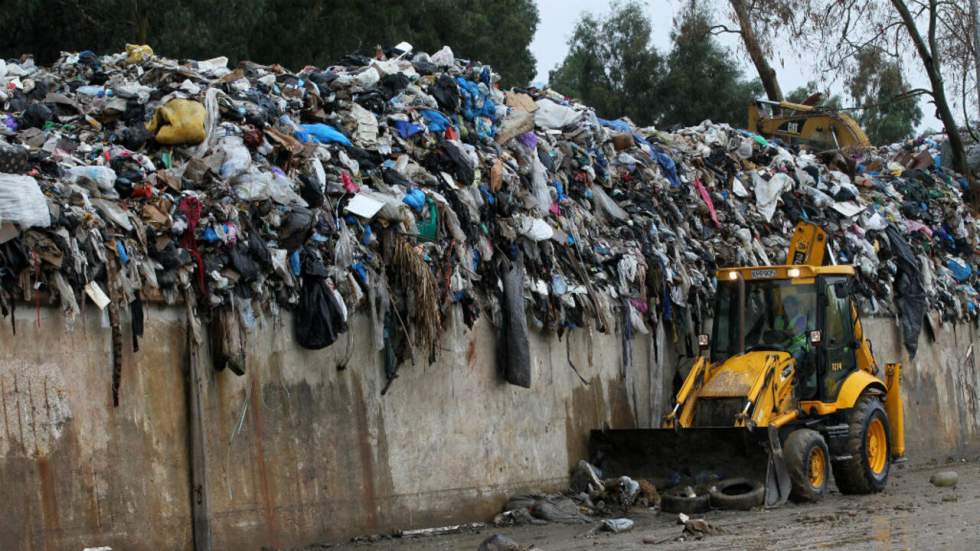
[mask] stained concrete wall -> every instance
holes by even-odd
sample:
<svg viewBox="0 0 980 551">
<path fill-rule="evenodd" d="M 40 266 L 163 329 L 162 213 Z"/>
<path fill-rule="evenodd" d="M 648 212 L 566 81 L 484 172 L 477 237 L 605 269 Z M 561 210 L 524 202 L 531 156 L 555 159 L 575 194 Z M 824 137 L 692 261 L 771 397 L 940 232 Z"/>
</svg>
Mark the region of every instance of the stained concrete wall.
<svg viewBox="0 0 980 551">
<path fill-rule="evenodd" d="M 597 426 L 632 427 L 637 423 L 630 395 L 648 387 L 648 344 L 636 340 L 632 359 L 644 367 L 622 377 L 622 342 L 615 336 L 574 332 L 564 341 L 532 337 L 533 388 L 529 390 L 505 384 L 495 374 L 493 332 L 483 319 L 468 333 L 453 325 L 435 364 L 404 367 L 386 395 L 380 394 L 385 382 L 377 354 L 370 350 L 370 328 L 362 317 L 353 326 L 354 341 L 347 370 L 336 369 L 348 352 L 346 341 L 316 352 L 296 348 L 288 325 L 259 331 L 249 343 L 249 363 L 247 376 L 212 375 L 208 392 L 208 439 L 212 442 L 209 468 L 216 548 L 241 549 L 260 541 L 271 546 L 340 538 L 359 533 L 446 524 L 466 519 L 487 519 L 497 512 L 508 495 L 523 489 L 562 487 L 574 462 L 586 456 L 588 431 Z M 650 409 L 645 393 L 640 408 Z M 569 355 L 582 380 L 568 363 Z"/>
<path fill-rule="evenodd" d="M 15 337 L 8 316 L 0 327 L 0 545 L 3 551 L 73 550 L 99 545 L 138 550 L 185 550 L 191 548 L 189 480 L 183 364 L 183 322 L 174 310 L 156 310 L 146 328 L 143 351 L 133 354 L 129 338 L 125 339 L 120 407 L 112 408 L 111 384 L 112 372 L 110 330 L 97 311 L 92 310 L 69 328 L 58 309 L 41 308 L 35 317 L 34 308 L 18 308 Z"/>
<path fill-rule="evenodd" d="M 560 340 L 532 335 L 533 387 L 525 390 L 502 383 L 495 372 L 493 331 L 483 319 L 470 331 L 453 323 L 433 366 L 405 366 L 385 397 L 380 395 L 385 380 L 377 354 L 370 350 L 370 326 L 360 317 L 353 322 L 351 344 L 343 339 L 324 351 L 305 351 L 295 346 L 289 316 L 263 322 L 249 333 L 249 366 L 244 377 L 205 368 L 203 416 L 212 532 L 215 549 L 254 549 L 342 539 L 354 534 L 488 519 L 514 491 L 563 487 L 573 463 L 585 457 L 588 431 L 597 427 L 651 426 L 667 406 L 677 359 L 671 334 L 640 335 L 631 343 L 632 366 L 624 369 L 622 339 L 579 329 Z M 98 545 L 130 550 L 192 549 L 186 381 L 186 333 L 181 309 L 150 308 L 142 351 L 133 353 L 126 337 L 120 408 L 112 408 L 110 332 L 97 312 L 90 312 L 69 333 L 59 312 L 41 308 L 40 328 L 22 313 L 16 337 L 0 329 L 4 353 L 0 361 L 0 489 L 0 550 L 72 549 Z M 904 361 L 909 447 L 913 462 L 975 450 L 980 427 L 976 403 L 980 379 L 969 351 L 980 336 L 972 326 L 941 327 L 933 344 L 924 335 L 916 362 L 907 362 L 891 319 L 865 322 L 880 361 Z M 346 370 L 337 366 L 349 354 Z"/>
</svg>

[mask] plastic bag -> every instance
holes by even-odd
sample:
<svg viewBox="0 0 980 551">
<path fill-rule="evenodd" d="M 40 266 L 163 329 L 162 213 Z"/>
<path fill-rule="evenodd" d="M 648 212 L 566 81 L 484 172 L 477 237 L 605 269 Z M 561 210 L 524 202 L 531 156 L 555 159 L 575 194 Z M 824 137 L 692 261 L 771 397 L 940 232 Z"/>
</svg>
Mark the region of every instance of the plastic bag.
<svg viewBox="0 0 980 551">
<path fill-rule="evenodd" d="M 455 57 L 453 51 L 448 45 L 444 45 L 441 49 L 430 56 L 430 61 L 434 64 L 441 67 L 452 66 L 455 64 Z"/>
<path fill-rule="evenodd" d="M 235 189 L 239 198 L 246 201 L 261 201 L 270 199 L 282 205 L 299 205 L 305 207 L 309 204 L 292 189 L 292 182 L 287 177 L 271 173 L 259 173 L 254 171 L 243 177 L 241 182 L 236 185 Z"/>
<path fill-rule="evenodd" d="M 191 144 L 200 144 L 206 137 L 205 121 L 206 113 L 204 105 L 198 102 L 184 99 L 172 99 L 164 105 L 159 107 L 146 127 L 149 132 L 153 133 L 158 143 L 170 145 Z"/>
<path fill-rule="evenodd" d="M 114 186 L 117 176 L 115 172 L 112 168 L 101 166 L 78 166 L 68 169 L 68 175 L 69 181 L 75 183 L 81 180 L 88 180 L 96 184 L 99 190 L 106 192 L 114 189 Z"/>
<path fill-rule="evenodd" d="M 154 51 L 149 45 L 126 44 L 125 47 L 127 55 L 127 64 L 137 64 L 152 58 Z"/>
<path fill-rule="evenodd" d="M 564 127 L 575 123 L 583 117 L 584 112 L 575 110 L 573 108 L 561 105 L 549 99 L 545 98 L 536 102 L 538 109 L 534 114 L 535 124 L 541 128 L 550 129 L 555 129 Z"/>
<path fill-rule="evenodd" d="M 333 127 L 329 125 L 321 123 L 312 123 L 310 124 L 300 124 L 300 129 L 296 130 L 294 134 L 296 138 L 305 143 L 311 142 L 328 144 L 333 143 L 339 143 L 346 146 L 352 145 L 349 139 Z"/>
<path fill-rule="evenodd" d="M 243 139 L 238 136 L 227 136 L 222 138 L 219 147 L 225 154 L 225 158 L 218 173 L 222 179 L 229 179 L 244 173 L 249 167 L 252 161 L 250 152 L 244 144 Z"/>
<path fill-rule="evenodd" d="M 36 181 L 33 177 L 0 173 L 0 222 L 11 222 L 19 225 L 22 229 L 32 227 L 50 227 L 50 216 L 46 200 Z"/>
</svg>

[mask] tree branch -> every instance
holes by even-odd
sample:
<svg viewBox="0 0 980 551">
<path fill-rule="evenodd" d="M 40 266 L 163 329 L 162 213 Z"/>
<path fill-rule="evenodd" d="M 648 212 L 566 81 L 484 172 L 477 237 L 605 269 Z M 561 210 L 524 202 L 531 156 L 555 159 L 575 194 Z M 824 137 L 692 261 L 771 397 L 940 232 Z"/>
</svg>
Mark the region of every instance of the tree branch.
<svg viewBox="0 0 980 551">
<path fill-rule="evenodd" d="M 724 25 L 719 24 L 713 26 L 708 29 L 709 33 L 713 35 L 716 35 L 724 33 L 728 33 L 741 35 L 742 34 L 740 30 L 735 30 L 731 29 Z"/>
</svg>

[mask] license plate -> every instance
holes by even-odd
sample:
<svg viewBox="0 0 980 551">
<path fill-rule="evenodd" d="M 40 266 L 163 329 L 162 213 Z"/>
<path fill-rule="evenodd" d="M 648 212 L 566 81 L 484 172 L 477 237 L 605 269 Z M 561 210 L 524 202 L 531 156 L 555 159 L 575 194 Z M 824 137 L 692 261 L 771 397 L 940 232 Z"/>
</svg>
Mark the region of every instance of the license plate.
<svg viewBox="0 0 980 551">
<path fill-rule="evenodd" d="M 775 270 L 771 269 L 764 269 L 762 270 L 752 270 L 751 273 L 753 279 L 769 278 L 773 278 L 776 274 Z"/>
</svg>

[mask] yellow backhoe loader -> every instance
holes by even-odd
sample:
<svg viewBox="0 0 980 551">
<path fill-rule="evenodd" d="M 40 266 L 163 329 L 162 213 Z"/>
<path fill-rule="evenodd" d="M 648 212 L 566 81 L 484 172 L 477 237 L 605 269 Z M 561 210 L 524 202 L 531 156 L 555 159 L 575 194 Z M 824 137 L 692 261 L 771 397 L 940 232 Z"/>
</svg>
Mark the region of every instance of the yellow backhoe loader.
<svg viewBox="0 0 980 551">
<path fill-rule="evenodd" d="M 810 105 L 787 102 L 777 102 L 760 99 L 748 107 L 748 130 L 768 138 L 778 138 L 788 143 L 807 144 L 820 149 L 847 149 L 872 147 L 869 139 L 857 121 L 847 114 Z"/>
<path fill-rule="evenodd" d="M 795 227 L 785 265 L 718 269 L 712 335 L 699 335 L 700 354 L 689 371 L 660 429 L 598 430 L 591 434 L 592 461 L 607 475 L 652 479 L 659 487 L 707 487 L 724 479 L 752 480 L 766 506 L 776 506 L 791 498 L 797 501 L 815 501 L 826 493 L 831 473 L 841 493 L 866 494 L 884 489 L 892 462 L 904 460 L 905 446 L 900 364 L 877 364 L 851 297 L 855 268 L 845 265 L 824 265 L 826 233 L 815 225 L 802 222 Z"/>
</svg>

